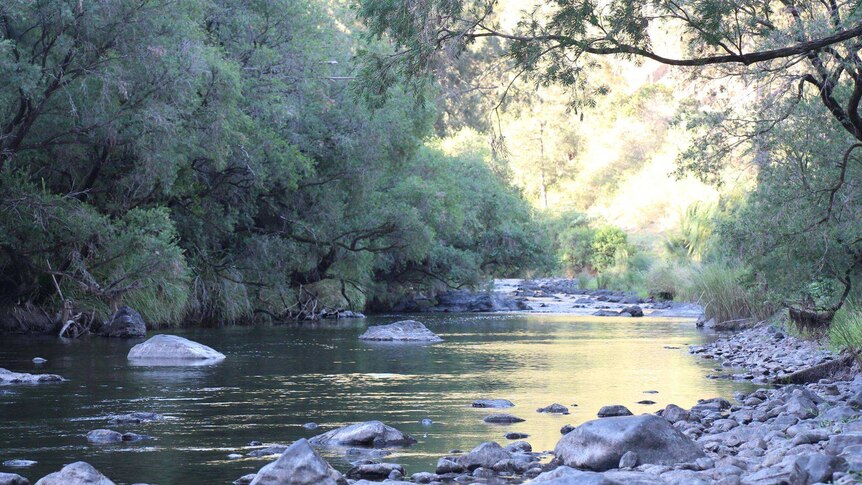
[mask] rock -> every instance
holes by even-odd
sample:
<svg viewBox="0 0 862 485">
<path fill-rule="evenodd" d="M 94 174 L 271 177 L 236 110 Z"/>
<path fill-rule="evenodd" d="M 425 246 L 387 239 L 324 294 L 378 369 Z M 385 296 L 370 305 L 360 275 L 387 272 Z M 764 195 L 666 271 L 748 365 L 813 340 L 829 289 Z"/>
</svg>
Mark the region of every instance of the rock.
<svg viewBox="0 0 862 485">
<path fill-rule="evenodd" d="M 262 457 L 266 456 L 279 455 L 283 453 L 289 446 L 277 444 L 260 449 L 249 452 L 246 456 L 253 457 Z"/>
<path fill-rule="evenodd" d="M 640 400 L 642 401 L 638 401 L 637 404 L 646 405 L 652 405 L 656 404 L 656 402 L 651 400 Z"/>
<path fill-rule="evenodd" d="M 825 454 L 810 454 L 797 457 L 794 463 L 794 472 L 799 475 L 808 476 L 808 483 L 825 483 L 831 481 L 833 473 L 838 472 L 846 472 L 848 468 L 847 461 L 843 458 Z"/>
<path fill-rule="evenodd" d="M 643 317 L 644 315 L 643 311 L 641 307 L 637 305 L 632 305 L 622 309 L 622 313 L 627 313 L 634 317 Z"/>
<path fill-rule="evenodd" d="M 308 430 L 313 430 L 318 428 L 319 426 L 318 424 L 313 422 L 309 422 L 302 425 L 302 427 Z"/>
<path fill-rule="evenodd" d="M 508 414 L 493 414 L 485 417 L 483 421 L 487 423 L 502 424 L 509 424 L 521 422 L 525 421 L 524 419 Z"/>
<path fill-rule="evenodd" d="M 560 433 L 564 435 L 570 432 L 575 429 L 575 427 L 569 424 L 565 424 L 560 430 Z"/>
<path fill-rule="evenodd" d="M 451 473 L 460 473 L 465 469 L 453 458 L 447 457 L 443 457 L 438 460 L 435 471 L 439 475 L 443 475 Z"/>
<path fill-rule="evenodd" d="M 479 399 L 472 402 L 472 407 L 479 408 L 507 408 L 514 407 L 514 405 L 511 401 L 503 399 Z"/>
<path fill-rule="evenodd" d="M 618 482 L 610 480 L 600 473 L 577 470 L 564 465 L 551 471 L 542 473 L 534 478 L 530 483 L 541 483 L 549 485 L 620 485 Z"/>
<path fill-rule="evenodd" d="M 32 362 L 36 364 L 42 364 L 47 362 L 47 359 L 45 359 L 41 357 L 36 357 L 32 359 Z"/>
<path fill-rule="evenodd" d="M 218 362 L 225 359 L 224 355 L 209 347 L 182 337 L 172 335 L 160 334 L 132 347 L 127 356 L 128 360 L 146 365 L 173 365 L 206 364 Z"/>
<path fill-rule="evenodd" d="M 681 421 L 688 421 L 690 418 L 690 412 L 680 407 L 673 404 L 668 404 L 662 412 L 662 416 L 671 423 L 675 423 Z"/>
<path fill-rule="evenodd" d="M 226 456 L 226 458 L 230 460 L 234 460 L 243 458 L 243 455 L 236 453 L 231 453 Z"/>
<path fill-rule="evenodd" d="M 116 431 L 105 429 L 96 429 L 87 433 L 87 440 L 92 443 L 99 444 L 119 443 L 123 441 L 123 434 Z"/>
<path fill-rule="evenodd" d="M 30 467 L 37 464 L 38 462 L 33 460 L 19 459 L 13 459 L 2 462 L 3 466 L 13 468 L 25 468 Z"/>
<path fill-rule="evenodd" d="M 498 461 L 509 459 L 512 455 L 495 442 L 485 442 L 476 447 L 468 453 L 457 458 L 457 463 L 461 468 L 471 472 L 477 468 L 481 467 L 491 469 Z"/>
<path fill-rule="evenodd" d="M 569 412 L 568 408 L 558 403 L 555 403 L 548 406 L 542 408 L 538 408 L 536 412 L 543 413 L 551 413 L 564 414 L 568 414 Z"/>
<path fill-rule="evenodd" d="M 243 476 L 232 482 L 233 485 L 248 485 L 253 481 L 256 476 L 256 474 L 255 473 L 251 473 Z"/>
<path fill-rule="evenodd" d="M 425 472 L 414 473 L 412 476 L 411 474 L 411 480 L 416 483 L 425 484 L 439 480 L 439 475 L 433 473 Z"/>
<path fill-rule="evenodd" d="M 691 462 L 705 456 L 699 446 L 675 428 L 665 419 L 652 415 L 612 417 L 590 421 L 579 426 L 561 438 L 554 451 L 557 460 L 567 466 L 598 471 L 603 471 L 617 467 L 623 455 L 629 451 L 637 452 L 641 464 L 672 465 L 685 462 Z"/>
<path fill-rule="evenodd" d="M 0 485 L 30 485 L 29 480 L 22 476 L 17 474 L 0 472 Z"/>
<path fill-rule="evenodd" d="M 504 438 L 511 440 L 518 440 L 528 438 L 529 436 L 528 434 L 516 432 L 510 432 L 505 434 Z"/>
<path fill-rule="evenodd" d="M 42 478 L 35 485 L 116 485 L 92 466 L 85 462 L 80 461 L 64 466 L 60 471 L 52 473 Z"/>
<path fill-rule="evenodd" d="M 393 471 L 397 471 L 402 477 L 404 474 L 404 469 L 402 465 L 391 463 L 373 463 L 369 464 L 362 464 L 352 467 L 347 473 L 347 477 L 353 479 L 363 479 L 380 480 L 388 478 Z"/>
<path fill-rule="evenodd" d="M 606 317 L 621 316 L 619 312 L 608 310 L 598 310 L 591 315 L 595 316 Z"/>
<path fill-rule="evenodd" d="M 626 451 L 622 456 L 619 462 L 619 468 L 634 468 L 638 463 L 638 456 L 636 452 L 632 451 Z"/>
<path fill-rule="evenodd" d="M 532 447 L 529 442 L 522 441 L 518 441 L 508 445 L 504 448 L 507 452 L 512 453 L 527 453 L 532 452 Z"/>
<path fill-rule="evenodd" d="M 345 485 L 348 483 L 341 474 L 335 470 L 310 446 L 308 440 L 300 439 L 287 448 L 277 460 L 261 468 L 252 481 L 251 485 Z"/>
<path fill-rule="evenodd" d="M 609 417 L 628 416 L 632 416 L 632 412 L 624 406 L 620 405 L 611 405 L 607 406 L 603 406 L 598 413 L 598 417 L 602 418 Z"/>
<path fill-rule="evenodd" d="M 98 334 L 104 337 L 127 338 L 137 338 L 146 336 L 146 326 L 144 321 L 139 313 L 133 309 L 127 306 L 122 306 L 117 311 L 106 324 L 105 324 L 98 330 Z"/>
<path fill-rule="evenodd" d="M 386 325 L 369 326 L 363 334 L 359 336 L 359 340 L 374 341 L 403 342 L 440 342 L 444 340 L 425 327 L 422 323 L 412 320 L 405 320 Z"/>
<path fill-rule="evenodd" d="M 834 435 L 830 437 L 825 449 L 827 453 L 835 455 L 841 454 L 845 448 L 856 445 L 862 445 L 862 433 L 846 433 L 844 434 Z"/>
<path fill-rule="evenodd" d="M 155 413 L 145 412 L 134 412 L 127 414 L 109 416 L 108 421 L 109 424 L 137 424 L 163 420 L 164 416 Z"/>
<path fill-rule="evenodd" d="M 411 436 L 402 432 L 379 421 L 371 421 L 349 425 L 314 437 L 309 440 L 312 444 L 319 445 L 360 446 L 371 447 L 406 446 L 413 445 L 417 441 Z"/>
<path fill-rule="evenodd" d="M 60 376 L 52 374 L 40 374 L 18 373 L 10 371 L 4 368 L 0 368 L 0 384 L 30 384 L 54 382 L 61 382 L 65 380 Z"/>
<path fill-rule="evenodd" d="M 456 290 L 437 295 L 436 300 L 436 305 L 431 308 L 421 308 L 420 311 L 451 312 L 484 312 L 526 310 L 531 309 L 526 303 L 508 296 L 499 294 L 495 292 L 473 292 L 466 290 Z"/>
</svg>

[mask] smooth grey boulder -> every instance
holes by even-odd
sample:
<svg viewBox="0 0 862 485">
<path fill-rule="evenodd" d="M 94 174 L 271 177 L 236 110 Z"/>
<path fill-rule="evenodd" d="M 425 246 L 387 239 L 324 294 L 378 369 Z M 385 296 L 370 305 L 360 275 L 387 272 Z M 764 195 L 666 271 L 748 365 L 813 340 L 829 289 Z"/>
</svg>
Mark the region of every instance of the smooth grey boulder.
<svg viewBox="0 0 862 485">
<path fill-rule="evenodd" d="M 688 421 L 690 418 L 690 412 L 674 404 L 668 404 L 662 412 L 662 416 L 671 423 L 675 423 L 681 421 Z"/>
<path fill-rule="evenodd" d="M 37 464 L 38 462 L 33 460 L 19 459 L 13 459 L 2 462 L 2 465 L 7 467 L 14 468 L 25 468 L 30 467 Z"/>
<path fill-rule="evenodd" d="M 831 481 L 834 472 L 846 472 L 848 469 L 848 463 L 844 458 L 825 454 L 810 454 L 799 456 L 794 463 L 794 474 L 808 477 L 807 483 L 826 483 Z"/>
<path fill-rule="evenodd" d="M 556 447 L 554 453 L 559 463 L 576 468 L 601 471 L 617 468 L 624 454 L 630 451 L 637 453 L 639 464 L 673 465 L 679 463 L 692 462 L 705 456 L 701 448 L 693 441 L 671 425 L 666 419 L 652 415 L 641 415 L 603 418 L 582 424 L 561 438 Z"/>
<path fill-rule="evenodd" d="M 473 401 L 472 407 L 479 408 L 507 408 L 514 407 L 514 405 L 511 401 L 504 399 L 478 399 Z"/>
<path fill-rule="evenodd" d="M 115 485 L 115 483 L 102 474 L 91 465 L 82 461 L 80 461 L 64 466 L 60 471 L 52 473 L 42 478 L 36 482 L 36 485 Z"/>
<path fill-rule="evenodd" d="M 562 466 L 550 471 L 542 473 L 534 478 L 530 483 L 540 483 L 548 485 L 620 485 L 620 483 L 609 479 L 600 473 L 578 470 L 566 466 Z"/>
<path fill-rule="evenodd" d="M 386 325 L 369 326 L 363 334 L 359 336 L 359 340 L 374 341 L 401 342 L 440 342 L 444 340 L 432 332 L 420 322 L 412 320 L 405 320 Z"/>
<path fill-rule="evenodd" d="M 608 405 L 601 408 L 597 414 L 599 418 L 611 417 L 626 416 L 630 416 L 633 414 L 629 409 L 622 405 Z"/>
<path fill-rule="evenodd" d="M 643 317 L 644 313 L 641 307 L 637 305 L 632 305 L 622 309 L 621 313 L 627 313 L 634 317 Z"/>
<path fill-rule="evenodd" d="M 34 374 L 13 372 L 4 368 L 0 368 L 0 385 L 5 384 L 30 384 L 54 382 L 61 382 L 65 380 L 61 376 L 53 374 Z"/>
<path fill-rule="evenodd" d="M 0 472 L 0 485 L 30 485 L 29 480 L 22 476 L 17 474 Z"/>
<path fill-rule="evenodd" d="M 506 460 L 511 458 L 511 454 L 508 452 L 496 442 L 486 442 L 477 446 L 468 453 L 457 458 L 457 464 L 462 468 L 471 472 L 480 467 L 490 469 L 498 462 L 502 460 Z"/>
<path fill-rule="evenodd" d="M 98 331 L 98 334 L 105 337 L 124 338 L 137 338 L 146 336 L 146 325 L 143 319 L 139 313 L 133 309 L 127 306 L 121 306 L 108 322 L 103 325 Z"/>
<path fill-rule="evenodd" d="M 339 428 L 313 437 L 309 440 L 312 444 L 320 445 L 380 447 L 395 446 L 408 446 L 417 442 L 413 437 L 379 421 L 370 421 L 368 422 L 358 423 Z"/>
<path fill-rule="evenodd" d="M 509 424 L 521 422 L 525 421 L 524 419 L 508 414 L 491 414 L 482 419 L 485 423 L 502 424 Z"/>
<path fill-rule="evenodd" d="M 251 485 L 346 485 L 347 481 L 341 474 L 334 469 L 312 448 L 307 440 L 300 439 L 287 448 L 277 460 L 261 468 L 251 482 Z"/>
<path fill-rule="evenodd" d="M 224 355 L 207 346 L 179 336 L 160 334 L 132 347 L 127 356 L 128 360 L 149 365 L 192 365 L 214 363 L 225 359 Z"/>
</svg>

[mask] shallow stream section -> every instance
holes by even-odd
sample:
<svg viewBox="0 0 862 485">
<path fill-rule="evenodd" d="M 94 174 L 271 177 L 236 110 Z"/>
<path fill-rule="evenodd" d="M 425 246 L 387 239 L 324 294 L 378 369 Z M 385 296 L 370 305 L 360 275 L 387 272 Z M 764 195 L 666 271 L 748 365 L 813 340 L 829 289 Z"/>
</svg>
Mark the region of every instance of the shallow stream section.
<svg viewBox="0 0 862 485">
<path fill-rule="evenodd" d="M 274 458 L 227 459 L 229 453 L 245 454 L 260 447 L 249 447 L 251 441 L 286 444 L 345 424 L 377 419 L 416 436 L 418 444 L 392 453 L 384 460 L 404 464 L 408 474 L 433 470 L 438 457 L 454 449 L 469 449 L 486 440 L 506 444 L 505 432 L 525 432 L 535 451 L 552 450 L 565 423 L 575 425 L 594 418 L 601 405 L 622 403 L 635 413 L 652 412 L 671 402 L 688 409 L 700 398 L 732 395 L 734 391 L 752 389 L 738 382 L 706 379 L 717 362 L 701 361 L 687 352 L 687 345 L 703 345 L 713 337 L 696 329 L 693 320 L 578 317 L 562 315 L 472 314 L 416 316 L 446 341 L 428 346 L 363 343 L 356 338 L 369 324 L 388 323 L 403 317 L 379 317 L 310 327 L 278 326 L 185 330 L 173 332 L 220 350 L 228 359 L 216 365 L 199 367 L 130 367 L 125 356 L 135 341 L 111 340 L 95 337 L 63 342 L 55 338 L 0 336 L 0 366 L 14 371 L 58 373 L 68 379 L 67 383 L 0 387 L 0 460 L 26 459 L 40 462 L 31 468 L 14 469 L 0 465 L 0 471 L 14 471 L 34 481 L 72 461 L 85 460 L 118 483 L 144 482 L 158 484 L 228 483 L 263 466 Z M 477 398 L 505 398 L 517 405 L 505 411 L 527 420 L 513 425 L 489 425 L 481 419 L 493 411 L 469 407 Z M 85 433 L 99 427 L 152 436 L 146 440 L 116 445 L 89 445 Z M 155 412 L 167 416 L 165 421 L 134 425 L 108 425 L 106 416 L 137 411 Z M 346 456 L 346 449 L 324 451 L 331 463 L 344 472 L 358 456 Z M 538 414 L 535 409 L 556 403 L 569 407 L 570 415 Z M 301 425 L 315 421 L 321 427 L 311 432 Z M 37 366 L 30 360 L 39 355 L 48 361 Z M 434 422 L 429 426 L 419 423 L 426 417 Z M 648 399 L 656 404 L 637 404 Z"/>
</svg>

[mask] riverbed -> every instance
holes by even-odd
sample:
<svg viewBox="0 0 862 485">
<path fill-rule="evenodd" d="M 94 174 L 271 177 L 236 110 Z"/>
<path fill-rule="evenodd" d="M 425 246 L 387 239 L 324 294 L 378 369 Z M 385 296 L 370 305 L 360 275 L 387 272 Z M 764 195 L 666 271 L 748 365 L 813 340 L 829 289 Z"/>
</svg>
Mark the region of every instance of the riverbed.
<svg viewBox="0 0 862 485">
<path fill-rule="evenodd" d="M 229 483 L 241 475 L 254 472 L 273 458 L 228 459 L 227 454 L 253 452 L 252 440 L 268 444 L 292 442 L 345 424 L 377 419 L 415 436 L 419 443 L 407 449 L 393 451 L 385 460 L 403 464 L 409 473 L 433 471 L 437 458 L 453 449 L 469 449 L 484 441 L 508 442 L 503 435 L 511 431 L 526 433 L 535 451 L 552 450 L 565 423 L 575 425 L 594 418 L 601 405 L 622 403 L 635 413 L 654 412 L 670 402 L 688 409 L 701 398 L 715 396 L 731 397 L 735 390 L 752 391 L 747 383 L 707 379 L 716 363 L 698 359 L 687 352 L 688 346 L 706 344 L 714 337 L 697 329 L 691 319 L 615 318 L 530 314 L 450 314 L 415 316 L 446 340 L 433 345 L 392 345 L 364 343 L 356 339 L 368 324 L 389 323 L 405 316 L 379 317 L 310 327 L 272 326 L 192 329 L 173 332 L 215 348 L 228 357 L 218 365 L 199 367 L 130 367 L 125 356 L 135 341 L 92 338 L 68 341 L 42 337 L 0 336 L 0 366 L 16 371 L 57 373 L 68 379 L 67 383 L 0 387 L 0 461 L 25 458 L 39 463 L 23 470 L 0 466 L 0 471 L 13 471 L 35 480 L 74 461 L 85 460 L 118 483 Z M 468 406 L 477 398 L 505 398 L 517 405 L 505 411 L 527 420 L 513 425 L 488 425 L 481 419 L 491 411 Z M 87 443 L 86 432 L 100 427 L 152 436 L 139 442 L 100 446 Z M 168 417 L 163 421 L 136 425 L 108 426 L 106 416 L 135 411 L 155 412 Z M 341 449 L 322 453 L 334 466 L 344 471 L 354 458 Z M 535 409 L 555 402 L 569 407 L 570 415 L 538 414 Z M 302 428 L 308 421 L 321 425 L 316 431 Z M 48 359 L 44 365 L 30 362 L 36 356 Z M 656 404 L 637 404 L 648 399 Z"/>
</svg>

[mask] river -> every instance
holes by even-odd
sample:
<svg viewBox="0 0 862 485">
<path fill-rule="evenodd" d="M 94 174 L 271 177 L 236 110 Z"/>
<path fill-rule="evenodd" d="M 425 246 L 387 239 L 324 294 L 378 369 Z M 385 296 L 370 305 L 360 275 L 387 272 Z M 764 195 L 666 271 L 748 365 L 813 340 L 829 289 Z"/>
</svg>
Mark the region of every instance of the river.
<svg viewBox="0 0 862 485">
<path fill-rule="evenodd" d="M 671 402 L 689 408 L 701 397 L 730 396 L 746 384 L 706 378 L 716 363 L 700 361 L 687 353 L 687 345 L 705 344 L 711 337 L 695 328 L 692 319 L 606 318 L 532 314 L 447 314 L 417 317 L 446 341 L 430 345 L 384 345 L 359 342 L 357 337 L 367 325 L 395 321 L 385 317 L 314 327 L 269 326 L 182 330 L 173 332 L 213 347 L 228 356 L 221 364 L 203 367 L 130 367 L 125 356 L 134 342 L 93 337 L 68 342 L 46 337 L 0 336 L 0 366 L 16 371 L 57 373 L 69 379 L 65 383 L 0 387 L 0 462 L 12 459 L 36 460 L 39 464 L 23 470 L 0 466 L 0 470 L 24 475 L 33 481 L 74 461 L 85 460 L 118 483 L 189 484 L 228 483 L 263 466 L 273 458 L 227 459 L 227 454 L 251 452 L 250 442 L 286 443 L 349 423 L 377 419 L 414 435 L 419 443 L 407 449 L 396 450 L 384 460 L 404 464 L 408 474 L 433 470 L 438 457 L 454 449 L 469 449 L 484 441 L 508 442 L 503 436 L 508 430 L 527 433 L 534 450 L 553 450 L 563 425 L 593 420 L 602 404 L 624 404 L 635 413 L 652 412 Z M 506 398 L 517 405 L 505 411 L 527 420 L 514 425 L 488 425 L 481 419 L 491 411 L 468 406 L 476 398 Z M 149 435 L 152 439 L 110 446 L 88 444 L 85 433 L 100 427 Z M 165 421 L 129 426 L 108 426 L 105 416 L 136 411 L 156 412 L 169 417 Z M 344 450 L 329 450 L 324 453 L 333 466 L 344 471 L 350 466 Z M 540 415 L 535 409 L 556 402 L 570 407 L 570 415 Z M 301 426 L 310 421 L 321 425 L 313 432 Z M 36 355 L 49 360 L 40 366 L 30 362 Z M 425 417 L 434 421 L 429 427 L 419 423 Z M 657 401 L 654 405 L 636 404 L 642 400 Z"/>
</svg>

